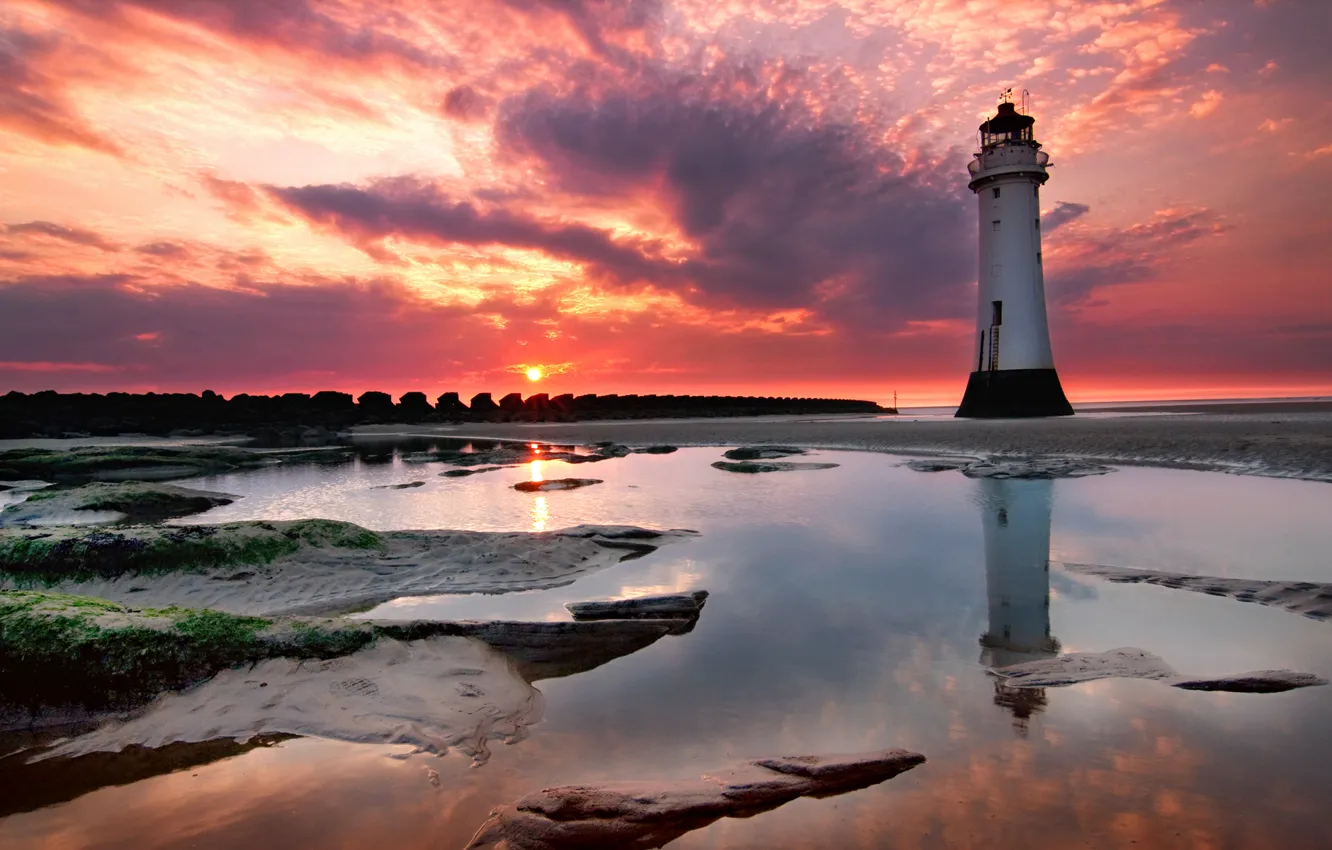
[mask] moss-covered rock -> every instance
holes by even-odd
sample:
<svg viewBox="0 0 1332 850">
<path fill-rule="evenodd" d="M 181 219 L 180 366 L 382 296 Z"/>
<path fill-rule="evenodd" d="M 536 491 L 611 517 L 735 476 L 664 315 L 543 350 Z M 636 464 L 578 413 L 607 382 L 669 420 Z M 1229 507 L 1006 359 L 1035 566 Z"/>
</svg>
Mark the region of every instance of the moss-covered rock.
<svg viewBox="0 0 1332 850">
<path fill-rule="evenodd" d="M 0 468 L 10 470 L 19 477 L 53 481 L 152 479 L 161 480 L 224 472 L 267 462 L 263 455 L 239 448 L 223 446 L 169 447 L 122 446 L 105 447 L 97 446 L 58 450 L 27 448 L 0 452 Z"/>
<path fill-rule="evenodd" d="M 273 657 L 328 658 L 349 654 L 375 641 L 374 627 L 345 620 L 275 620 L 200 609 L 136 609 L 89 597 L 21 590 L 0 592 L 0 681 L 4 682 L 3 702 L 9 705 L 80 704 L 91 707 L 127 706 L 163 690 L 183 687 L 209 677 L 220 670 Z"/>
<path fill-rule="evenodd" d="M 818 470 L 836 468 L 840 464 L 832 463 L 808 463 L 773 461 L 718 461 L 711 464 L 714 468 L 729 472 L 750 474 L 785 471 Z"/>
<path fill-rule="evenodd" d="M 50 523 L 56 518 L 80 511 L 97 511 L 114 512 L 121 515 L 117 521 L 154 522 L 201 512 L 213 507 L 231 503 L 236 497 L 228 494 L 185 488 L 167 484 L 136 482 L 95 482 L 72 488 L 53 488 L 36 491 L 23 502 L 10 506 L 0 513 L 0 526 L 40 523 Z"/>
<path fill-rule="evenodd" d="M 210 678 L 219 671 L 275 658 L 328 659 L 350 655 L 369 647 L 381 638 L 405 642 L 448 636 L 475 638 L 511 656 L 516 670 L 530 681 L 579 672 L 634 651 L 666 635 L 687 631 L 694 619 L 606 620 L 587 622 L 521 622 L 431 621 L 371 622 L 336 618 L 267 618 L 180 607 L 139 609 L 98 598 L 27 590 L 0 591 L 0 720 L 12 716 L 16 708 L 33 712 L 57 706 L 79 706 L 92 710 L 133 707 L 164 691 L 183 688 Z"/>
<path fill-rule="evenodd" d="M 0 572 L 23 586 L 38 586 L 70 579 L 112 578 L 129 573 L 157 574 L 183 570 L 201 570 L 225 565 L 264 564 L 307 547 L 363 550 L 383 548 L 382 536 L 352 523 L 312 519 L 280 522 L 241 522 L 210 526 L 128 526 L 113 530 L 70 527 L 43 529 L 0 528 Z"/>
</svg>

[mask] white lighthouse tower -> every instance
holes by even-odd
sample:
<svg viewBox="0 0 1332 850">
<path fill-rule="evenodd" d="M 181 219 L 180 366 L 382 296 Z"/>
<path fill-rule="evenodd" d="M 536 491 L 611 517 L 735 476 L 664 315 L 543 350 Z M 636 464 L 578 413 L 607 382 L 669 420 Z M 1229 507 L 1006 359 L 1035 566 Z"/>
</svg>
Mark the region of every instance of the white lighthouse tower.
<svg viewBox="0 0 1332 850">
<path fill-rule="evenodd" d="M 1060 642 L 1051 635 L 1049 567 L 1053 481 L 1047 480 L 1010 480 L 984 479 L 979 482 L 985 557 L 985 566 L 988 603 L 988 629 L 980 638 L 982 663 L 991 669 L 1054 656 L 1060 652 Z M 1047 702 L 1044 689 L 1012 688 L 996 677 L 994 684 L 994 703 L 1012 714 L 1015 732 L 1025 738 L 1030 717 L 1043 710 Z"/>
<path fill-rule="evenodd" d="M 1057 655 L 1061 644 L 1051 635 L 1049 605 L 1049 563 L 1053 482 L 1049 480 L 1017 480 L 981 479 L 980 484 L 988 609 L 988 631 L 981 637 L 982 663 L 993 668 Z"/>
<path fill-rule="evenodd" d="M 1072 415 L 1073 411 L 1065 396 L 1054 366 L 1049 335 L 1042 269 L 1039 187 L 1047 181 L 1048 156 L 1033 136 L 1034 118 L 1021 112 L 1005 97 L 994 116 L 980 126 L 980 149 L 967 167 L 972 179 L 969 184 L 978 201 L 980 233 L 977 331 L 971 360 L 975 365 L 956 416 L 977 418 Z"/>
</svg>

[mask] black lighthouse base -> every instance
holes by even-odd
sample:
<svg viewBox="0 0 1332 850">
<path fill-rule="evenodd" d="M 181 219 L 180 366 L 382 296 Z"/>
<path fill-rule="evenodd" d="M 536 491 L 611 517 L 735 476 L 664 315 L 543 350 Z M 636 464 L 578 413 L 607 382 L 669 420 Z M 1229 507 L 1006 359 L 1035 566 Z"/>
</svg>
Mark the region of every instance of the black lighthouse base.
<svg viewBox="0 0 1332 850">
<path fill-rule="evenodd" d="M 963 399 L 955 416 L 961 418 L 1007 418 L 1061 416 L 1073 415 L 1074 411 L 1066 398 L 1055 369 L 1016 369 L 1012 370 L 980 371 L 971 373 Z"/>
</svg>

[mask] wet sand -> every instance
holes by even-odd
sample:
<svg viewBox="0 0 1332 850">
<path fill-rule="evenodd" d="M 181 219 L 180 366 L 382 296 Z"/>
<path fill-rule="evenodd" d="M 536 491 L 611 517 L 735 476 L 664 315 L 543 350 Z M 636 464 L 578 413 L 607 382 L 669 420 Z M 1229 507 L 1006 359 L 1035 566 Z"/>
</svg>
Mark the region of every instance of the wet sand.
<svg viewBox="0 0 1332 850">
<path fill-rule="evenodd" d="M 573 443 L 613 440 L 632 445 L 664 444 L 700 446 L 763 443 L 794 443 L 805 447 L 915 453 L 1046 455 L 1070 456 L 1116 463 L 1225 471 L 1240 474 L 1332 481 L 1332 402 L 1323 409 L 1289 412 L 1259 404 L 1211 405 L 1225 412 L 1160 414 L 1143 407 L 1140 415 L 1099 415 L 1095 411 L 1068 418 L 1023 420 L 957 420 L 945 417 L 762 417 L 737 419 L 651 420 L 525 424 L 465 424 L 453 426 L 372 426 L 355 429 L 356 436 L 392 434 L 482 437 Z"/>
</svg>

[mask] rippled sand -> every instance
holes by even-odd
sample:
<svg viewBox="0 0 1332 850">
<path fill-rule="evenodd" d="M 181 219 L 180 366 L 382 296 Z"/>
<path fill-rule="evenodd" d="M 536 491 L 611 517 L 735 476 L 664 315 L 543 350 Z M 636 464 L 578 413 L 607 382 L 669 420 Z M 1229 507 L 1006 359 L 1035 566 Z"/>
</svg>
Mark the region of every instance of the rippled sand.
<svg viewBox="0 0 1332 850">
<path fill-rule="evenodd" d="M 734 445 L 770 442 L 829 449 L 974 454 L 1063 455 L 1113 462 L 1215 470 L 1254 475 L 1332 481 L 1332 403 L 1320 409 L 1290 411 L 1280 405 L 1240 404 L 1201 408 L 1210 412 L 1106 416 L 1094 413 L 1054 419 L 1014 420 L 957 420 L 949 418 L 763 417 L 736 419 L 658 420 L 525 424 L 466 424 L 454 426 L 379 426 L 357 429 L 357 433 L 431 434 L 584 443 L 607 439 L 629 444 Z"/>
</svg>

